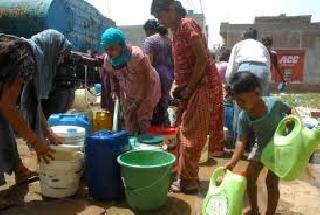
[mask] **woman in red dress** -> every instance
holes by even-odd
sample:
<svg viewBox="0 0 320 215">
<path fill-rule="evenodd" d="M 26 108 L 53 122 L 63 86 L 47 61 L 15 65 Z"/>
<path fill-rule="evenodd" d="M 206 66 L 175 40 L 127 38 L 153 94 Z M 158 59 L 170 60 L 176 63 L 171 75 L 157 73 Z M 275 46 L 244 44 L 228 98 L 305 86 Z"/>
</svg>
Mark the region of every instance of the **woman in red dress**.
<svg viewBox="0 0 320 215">
<path fill-rule="evenodd" d="M 179 110 L 179 115 L 176 126 L 180 126 L 180 131 L 178 136 L 179 150 L 179 156 L 177 168 L 177 179 L 172 186 L 172 190 L 177 191 L 182 191 L 186 193 L 190 193 L 197 192 L 199 188 L 199 161 L 202 149 L 209 135 L 210 139 L 209 148 L 209 152 L 218 151 L 222 151 L 223 132 L 222 117 L 222 85 L 214 64 L 210 58 L 206 40 L 199 25 L 192 18 L 185 18 L 186 12 L 179 1 L 169 0 L 153 0 L 151 10 L 152 15 L 159 19 L 160 23 L 171 29 L 173 33 L 174 82 L 174 87 L 173 94 L 181 98 Z"/>
</svg>

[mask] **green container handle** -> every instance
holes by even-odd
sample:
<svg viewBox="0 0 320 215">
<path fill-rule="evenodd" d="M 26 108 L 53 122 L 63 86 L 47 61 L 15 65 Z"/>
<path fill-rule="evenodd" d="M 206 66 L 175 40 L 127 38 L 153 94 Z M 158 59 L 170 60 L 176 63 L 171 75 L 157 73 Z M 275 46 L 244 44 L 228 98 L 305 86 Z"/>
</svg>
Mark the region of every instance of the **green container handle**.
<svg viewBox="0 0 320 215">
<path fill-rule="evenodd" d="M 275 145 L 280 144 L 284 144 L 289 143 L 297 136 L 295 135 L 301 134 L 302 128 L 303 128 L 301 120 L 296 116 L 292 115 L 290 115 L 280 122 L 276 130 L 274 138 Z M 289 122 L 294 122 L 294 127 L 292 131 L 290 131 L 290 133 L 286 135 L 284 134 L 287 128 L 287 123 Z"/>
<path fill-rule="evenodd" d="M 211 177 L 210 182 L 213 185 L 211 186 L 219 187 L 220 185 L 218 186 L 216 185 L 218 177 L 219 177 L 226 173 L 227 171 L 227 169 L 223 167 L 218 167 L 220 168 L 215 169 Z"/>
</svg>

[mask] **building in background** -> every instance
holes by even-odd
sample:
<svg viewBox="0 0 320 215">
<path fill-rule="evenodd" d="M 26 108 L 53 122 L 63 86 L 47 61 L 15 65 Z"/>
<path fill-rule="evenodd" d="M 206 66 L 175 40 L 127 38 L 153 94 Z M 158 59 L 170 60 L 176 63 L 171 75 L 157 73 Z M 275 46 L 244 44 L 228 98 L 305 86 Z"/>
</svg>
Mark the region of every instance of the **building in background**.
<svg viewBox="0 0 320 215">
<path fill-rule="evenodd" d="M 273 40 L 273 45 L 272 49 L 277 51 L 279 55 L 278 60 L 281 70 L 287 78 L 296 83 L 315 84 L 320 84 L 320 23 L 311 23 L 311 16 L 293 16 L 279 15 L 281 16 L 260 17 L 256 17 L 253 24 L 237 24 L 221 23 L 220 28 L 220 34 L 223 39 L 223 46 L 228 49 L 232 49 L 233 45 L 241 40 L 242 32 L 250 28 L 255 28 L 258 32 L 258 40 L 260 40 L 264 37 L 271 37 Z M 279 77 L 275 77 L 277 80 Z"/>
<path fill-rule="evenodd" d="M 37 33 L 46 29 L 54 29 L 63 33 L 70 41 L 73 45 L 73 49 L 84 52 L 87 50 L 98 50 L 102 51 L 100 45 L 100 39 L 101 35 L 105 29 L 115 25 L 115 22 L 101 14 L 95 7 L 83 0 L 14 0 L 0 0 L 0 32 L 14 35 L 22 37 L 29 37 Z"/>
<path fill-rule="evenodd" d="M 145 41 L 146 35 L 143 26 L 144 25 L 123 25 L 117 27 L 121 30 L 124 31 L 127 37 L 127 41 L 131 44 L 136 46 L 143 47 L 144 39 Z"/>
<path fill-rule="evenodd" d="M 121 25 L 123 26 L 119 26 L 119 29 L 123 30 L 125 33 L 127 37 L 129 43 L 133 44 L 131 45 L 136 45 L 142 47 L 143 47 L 143 43 L 146 37 L 143 25 Z M 199 24 L 202 29 L 205 36 L 206 36 L 208 42 L 208 26 L 206 23 L 206 18 L 204 14 L 195 14 L 193 10 L 189 10 L 187 16 L 191 17 Z"/>
<path fill-rule="evenodd" d="M 187 13 L 187 17 L 188 16 L 192 18 L 199 24 L 201 28 L 203 33 L 207 39 L 207 43 L 208 42 L 209 32 L 209 28 L 206 22 L 206 16 L 203 14 L 195 14 L 193 10 L 189 10 Z"/>
</svg>

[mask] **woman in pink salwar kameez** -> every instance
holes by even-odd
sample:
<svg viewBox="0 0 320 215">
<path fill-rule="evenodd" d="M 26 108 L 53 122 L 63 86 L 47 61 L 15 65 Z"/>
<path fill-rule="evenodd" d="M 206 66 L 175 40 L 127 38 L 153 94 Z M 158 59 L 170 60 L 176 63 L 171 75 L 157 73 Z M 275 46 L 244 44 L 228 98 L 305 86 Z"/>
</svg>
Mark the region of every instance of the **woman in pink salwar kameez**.
<svg viewBox="0 0 320 215">
<path fill-rule="evenodd" d="M 105 58 L 104 70 L 109 73 L 109 77 L 111 78 L 111 90 L 113 98 L 119 97 L 120 101 L 124 108 L 125 126 L 126 131 L 130 134 L 142 134 L 146 133 L 150 126 L 154 110 L 161 96 L 160 83 L 159 76 L 144 53 L 139 47 L 127 45 L 125 41 L 125 37 L 123 32 L 117 29 L 111 28 L 104 32 L 101 43 L 105 48 L 107 54 Z"/>
</svg>

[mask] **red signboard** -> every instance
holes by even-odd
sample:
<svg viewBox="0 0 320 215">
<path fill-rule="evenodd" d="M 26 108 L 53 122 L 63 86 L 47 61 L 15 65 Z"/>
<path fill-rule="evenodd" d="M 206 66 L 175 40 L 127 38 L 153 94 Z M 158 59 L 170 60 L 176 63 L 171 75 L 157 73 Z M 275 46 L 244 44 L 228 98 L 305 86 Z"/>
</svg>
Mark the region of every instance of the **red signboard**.
<svg viewBox="0 0 320 215">
<path fill-rule="evenodd" d="M 304 51 L 300 50 L 278 50 L 277 52 L 276 50 L 277 56 L 278 66 L 285 80 L 290 82 L 297 83 L 302 83 L 303 81 L 304 65 Z M 272 79 L 276 81 L 281 81 L 281 78 L 279 74 L 274 71 L 274 69 L 273 68 L 272 75 Z"/>
</svg>

